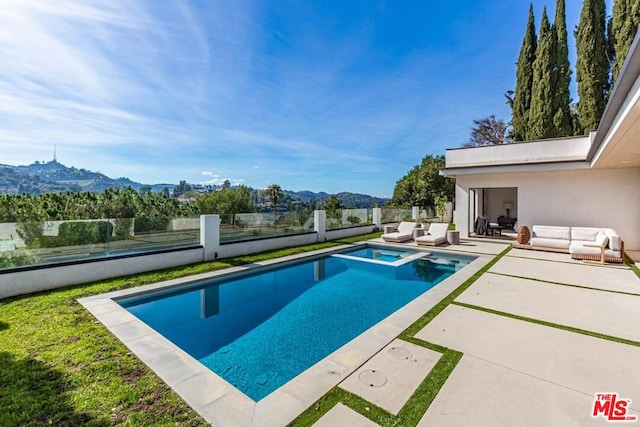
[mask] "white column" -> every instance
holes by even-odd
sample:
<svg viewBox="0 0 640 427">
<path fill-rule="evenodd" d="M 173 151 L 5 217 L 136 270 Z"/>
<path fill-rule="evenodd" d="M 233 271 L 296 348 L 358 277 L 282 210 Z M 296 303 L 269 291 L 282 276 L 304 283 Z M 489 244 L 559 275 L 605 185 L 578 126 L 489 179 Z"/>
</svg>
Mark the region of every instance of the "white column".
<svg viewBox="0 0 640 427">
<path fill-rule="evenodd" d="M 200 242 L 204 249 L 204 261 L 209 261 L 217 259 L 220 246 L 220 219 L 219 215 L 216 214 L 212 215 L 200 215 Z"/>
<path fill-rule="evenodd" d="M 376 228 L 381 229 L 382 219 L 382 209 L 380 208 L 373 208 L 373 224 L 374 224 Z"/>
<path fill-rule="evenodd" d="M 321 242 L 326 241 L 326 210 L 314 210 L 314 230 L 317 234 L 318 241 Z"/>
<path fill-rule="evenodd" d="M 416 221 L 418 221 L 419 217 L 419 207 L 415 206 L 413 206 L 412 209 L 412 219 Z"/>
</svg>

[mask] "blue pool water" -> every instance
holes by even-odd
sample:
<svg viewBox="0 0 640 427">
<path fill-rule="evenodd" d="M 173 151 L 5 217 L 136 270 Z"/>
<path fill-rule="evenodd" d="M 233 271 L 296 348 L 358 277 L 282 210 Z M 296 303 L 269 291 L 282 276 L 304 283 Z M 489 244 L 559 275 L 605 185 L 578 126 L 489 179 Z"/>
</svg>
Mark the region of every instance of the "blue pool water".
<svg viewBox="0 0 640 427">
<path fill-rule="evenodd" d="M 190 285 L 185 289 L 133 297 L 118 301 L 122 306 L 254 400 L 259 400 L 426 291 L 470 262 L 474 257 L 453 255 L 435 256 L 427 254 L 424 258 L 394 266 L 332 256 L 326 256 L 301 263 L 286 265 L 250 274 Z M 351 255 L 363 249 L 342 253 Z"/>
<path fill-rule="evenodd" d="M 374 246 L 370 246 L 361 249 L 347 252 L 349 256 L 382 261 L 387 262 L 394 262 L 415 254 L 419 253 L 418 251 L 414 250 L 390 248 L 386 248 Z"/>
</svg>

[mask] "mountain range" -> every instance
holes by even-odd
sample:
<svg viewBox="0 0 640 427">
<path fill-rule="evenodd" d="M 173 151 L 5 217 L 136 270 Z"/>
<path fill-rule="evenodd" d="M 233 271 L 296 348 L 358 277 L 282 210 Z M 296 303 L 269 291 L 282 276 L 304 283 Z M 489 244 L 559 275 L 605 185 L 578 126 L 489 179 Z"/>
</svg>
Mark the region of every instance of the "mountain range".
<svg viewBox="0 0 640 427">
<path fill-rule="evenodd" d="M 30 165 L 17 166 L 0 164 L 0 194 L 30 194 L 34 195 L 51 192 L 80 192 L 84 191 L 101 192 L 109 188 L 123 188 L 130 187 L 138 191 L 143 187 L 157 192 L 164 191 L 165 187 L 171 193 L 176 184 L 163 183 L 159 184 L 144 184 L 136 182 L 124 177 L 118 178 L 111 178 L 101 173 L 73 167 L 68 167 L 57 161 L 53 160 L 48 162 L 36 162 Z M 372 207 L 376 205 L 384 206 L 389 200 L 357 193 L 343 192 L 336 195 L 343 205 L 358 208 Z M 322 202 L 329 198 L 330 194 L 323 192 L 316 193 L 309 191 L 283 191 L 293 199 L 306 203 L 313 201 Z M 193 189 L 206 190 L 203 186 L 194 185 Z"/>
</svg>

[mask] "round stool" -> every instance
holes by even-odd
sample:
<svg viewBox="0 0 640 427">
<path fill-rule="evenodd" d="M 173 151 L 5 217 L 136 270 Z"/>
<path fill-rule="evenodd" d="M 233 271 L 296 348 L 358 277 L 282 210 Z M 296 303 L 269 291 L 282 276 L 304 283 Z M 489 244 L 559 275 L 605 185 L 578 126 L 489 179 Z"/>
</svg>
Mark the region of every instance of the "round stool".
<svg viewBox="0 0 640 427">
<path fill-rule="evenodd" d="M 528 244 L 531 236 L 529 228 L 526 226 L 521 226 L 518 228 L 517 235 L 517 242 L 520 244 Z"/>
</svg>

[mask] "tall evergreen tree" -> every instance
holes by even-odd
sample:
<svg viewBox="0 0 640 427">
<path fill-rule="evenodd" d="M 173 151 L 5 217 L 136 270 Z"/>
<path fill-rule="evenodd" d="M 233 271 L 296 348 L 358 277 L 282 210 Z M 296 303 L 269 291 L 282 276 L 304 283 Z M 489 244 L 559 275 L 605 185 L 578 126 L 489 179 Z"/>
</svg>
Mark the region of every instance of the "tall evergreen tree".
<svg viewBox="0 0 640 427">
<path fill-rule="evenodd" d="M 512 104 L 512 117 L 513 139 L 516 141 L 524 141 L 527 137 L 527 133 L 529 117 L 529 111 L 531 103 L 531 95 L 533 79 L 533 66 L 537 45 L 533 7 L 534 5 L 530 4 L 528 21 L 517 64 L 515 93 Z"/>
<path fill-rule="evenodd" d="M 611 58 L 611 86 L 613 87 L 621 70 L 623 64 L 637 31 L 638 25 L 640 25 L 640 2 L 636 0 L 615 0 L 613 6 L 613 13 L 610 24 L 609 31 L 609 45 Z"/>
<path fill-rule="evenodd" d="M 538 43 L 536 51 L 536 58 L 533 64 L 533 74 L 532 93 L 527 135 L 528 140 L 542 139 L 557 136 L 553 121 L 555 111 L 553 109 L 552 103 L 554 91 L 556 84 L 554 80 L 555 74 L 554 70 L 555 56 L 555 36 L 551 29 L 545 8 L 543 12 Z"/>
<path fill-rule="evenodd" d="M 566 23 L 565 0 L 557 0 L 554 24 L 553 24 L 555 40 L 555 80 L 556 84 L 552 102 L 554 115 L 553 120 L 555 128 L 556 136 L 569 136 L 573 134 L 573 121 L 570 110 L 570 105 L 571 101 L 569 88 L 571 71 L 568 56 L 568 47 Z"/>
<path fill-rule="evenodd" d="M 597 127 L 606 105 L 609 85 L 609 61 L 607 57 L 607 44 L 605 34 L 605 0 L 585 0 L 582 9 L 578 26 L 575 32 L 577 47 L 577 54 L 576 75 L 579 95 L 578 112 L 580 124 L 586 134 Z"/>
</svg>

